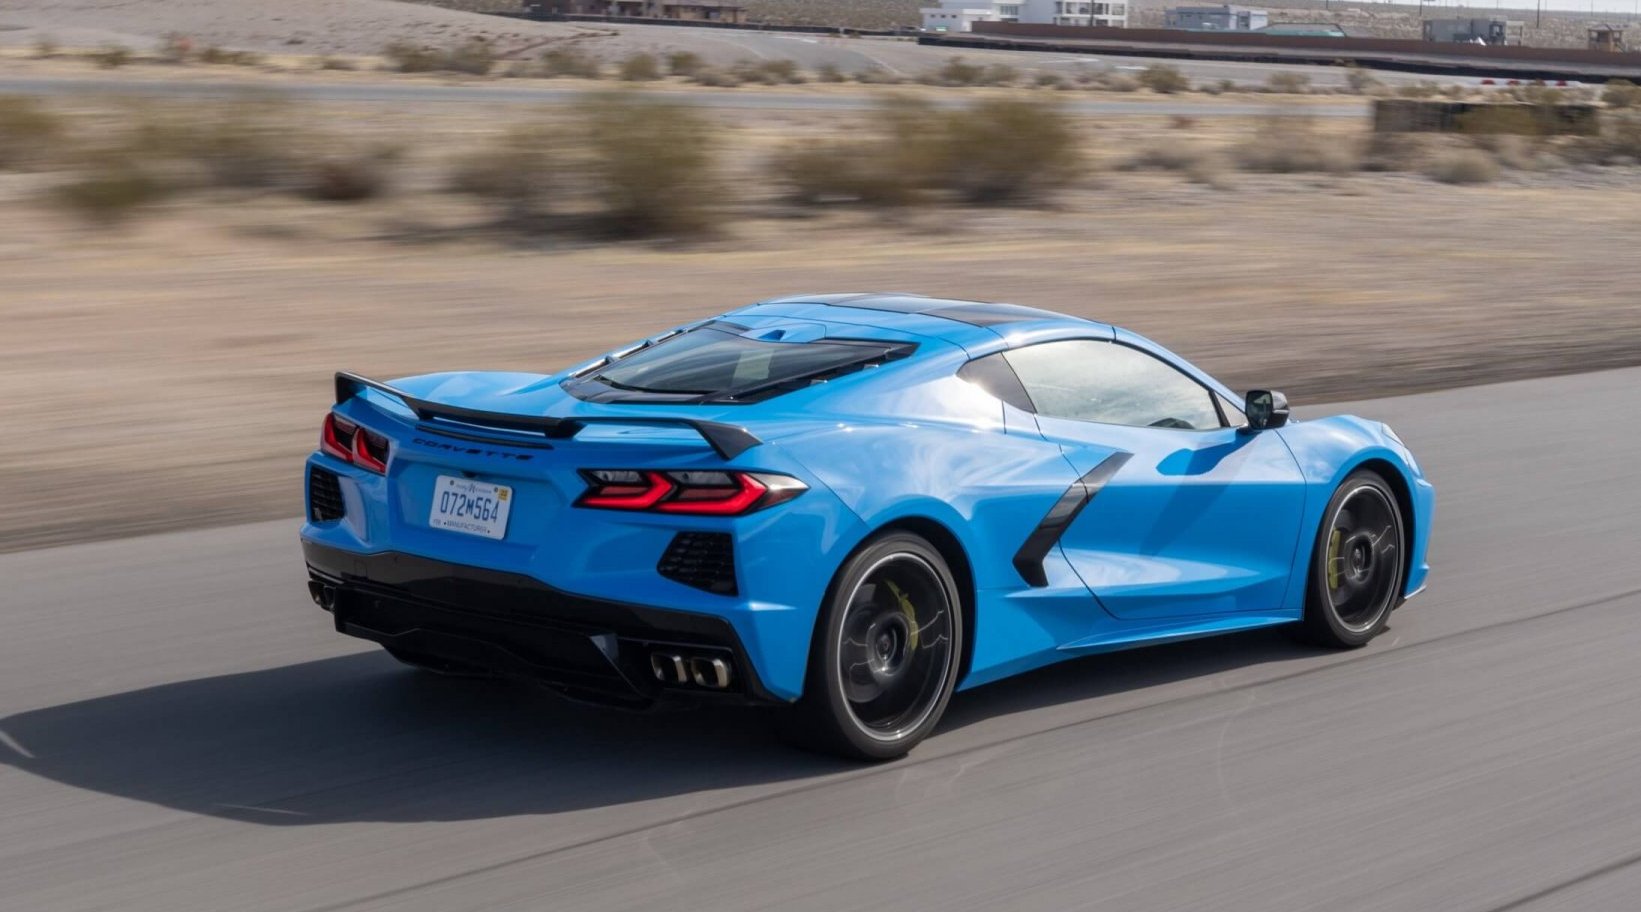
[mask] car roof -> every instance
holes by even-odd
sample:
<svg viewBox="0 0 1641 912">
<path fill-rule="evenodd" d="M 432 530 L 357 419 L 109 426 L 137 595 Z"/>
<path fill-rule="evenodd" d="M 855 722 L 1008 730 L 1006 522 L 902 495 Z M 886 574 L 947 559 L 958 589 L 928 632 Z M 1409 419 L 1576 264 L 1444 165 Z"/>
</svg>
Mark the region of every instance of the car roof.
<svg viewBox="0 0 1641 912">
<path fill-rule="evenodd" d="M 963 345 L 972 343 L 977 334 L 997 335 L 1030 325 L 1045 325 L 1095 327 L 1109 331 L 1106 325 L 1059 313 L 1015 304 L 929 297 L 914 293 L 833 293 L 792 295 L 762 301 L 736 312 L 749 315 L 764 312 L 802 318 L 815 318 L 892 330 L 907 331 Z"/>
</svg>

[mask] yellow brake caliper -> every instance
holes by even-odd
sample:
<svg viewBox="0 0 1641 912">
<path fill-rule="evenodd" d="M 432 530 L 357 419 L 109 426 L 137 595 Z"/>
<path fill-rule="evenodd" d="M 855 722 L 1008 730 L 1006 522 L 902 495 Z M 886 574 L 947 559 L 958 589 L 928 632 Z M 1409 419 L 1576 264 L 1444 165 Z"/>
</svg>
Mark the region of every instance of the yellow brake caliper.
<svg viewBox="0 0 1641 912">
<path fill-rule="evenodd" d="M 1340 576 L 1338 565 L 1338 551 L 1340 540 L 1340 533 L 1338 529 L 1333 529 L 1330 534 L 1327 557 L 1327 584 L 1330 591 L 1339 588 Z"/>
<path fill-rule="evenodd" d="M 919 635 L 919 629 L 916 619 L 914 609 L 909 599 L 894 582 L 888 580 L 886 584 L 892 594 L 896 598 L 901 610 L 906 617 L 910 631 L 907 646 L 909 652 L 917 648 Z"/>
</svg>

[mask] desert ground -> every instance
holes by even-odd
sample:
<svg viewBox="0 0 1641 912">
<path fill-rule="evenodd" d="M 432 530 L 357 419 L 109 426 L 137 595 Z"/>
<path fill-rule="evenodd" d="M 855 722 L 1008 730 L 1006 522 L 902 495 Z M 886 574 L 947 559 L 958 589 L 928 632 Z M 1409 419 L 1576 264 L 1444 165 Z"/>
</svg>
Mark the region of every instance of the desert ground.
<svg viewBox="0 0 1641 912">
<path fill-rule="evenodd" d="M 652 331 L 770 296 L 809 290 L 897 290 L 1032 304 L 1126 325 L 1163 341 L 1239 388 L 1268 384 L 1310 404 L 1641 362 L 1641 266 L 1632 254 L 1641 239 L 1636 167 L 1509 170 L 1486 186 L 1447 186 L 1417 174 L 1179 174 L 1124 171 L 1122 163 L 1147 147 L 1244 142 L 1274 128 L 1268 118 L 1079 118 L 1076 128 L 1091 153 L 1086 175 L 1051 200 L 1030 206 L 982 208 L 939 205 L 885 213 L 850 207 L 793 207 L 753 187 L 761 160 L 795 139 L 846 134 L 861 115 L 807 111 L 712 111 L 726 137 L 722 173 L 736 212 L 720 229 L 689 240 L 623 241 L 507 233 L 483 204 L 444 191 L 441 175 L 451 157 L 496 138 L 525 116 L 515 106 L 301 103 L 302 125 L 366 142 L 396 142 L 406 150 L 390 193 L 356 204 L 321 203 L 253 190 L 218 190 L 162 202 L 132 220 L 99 228 L 51 203 L 49 171 L 0 172 L 0 325 L 6 326 L 0 422 L 21 432 L 0 461 L 9 507 L 0 523 L 0 550 L 298 513 L 301 458 L 312 446 L 339 367 L 385 378 L 465 367 L 549 372 Z M 52 102 L 94 135 L 133 113 L 129 100 L 83 97 Z M 1340 145 L 1361 141 L 1361 123 L 1316 124 Z M 549 125 L 567 116 L 560 110 L 533 114 Z"/>
</svg>

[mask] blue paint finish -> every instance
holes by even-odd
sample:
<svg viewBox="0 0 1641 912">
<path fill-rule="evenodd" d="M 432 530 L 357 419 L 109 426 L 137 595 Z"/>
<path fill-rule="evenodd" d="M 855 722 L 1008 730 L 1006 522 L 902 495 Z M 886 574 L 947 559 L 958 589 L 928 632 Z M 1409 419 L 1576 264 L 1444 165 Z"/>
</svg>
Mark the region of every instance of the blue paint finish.
<svg viewBox="0 0 1641 912">
<path fill-rule="evenodd" d="M 1259 434 L 1124 427 L 1041 417 L 1006 405 L 955 375 L 971 357 L 1071 337 L 1116 340 L 1160 356 L 1234 402 L 1240 397 L 1158 345 L 1119 328 L 1068 317 L 979 325 L 912 311 L 920 299 L 899 297 L 874 310 L 844 296 L 802 296 L 745 307 L 722 317 L 745 326 L 749 337 L 793 341 L 836 337 L 916 343 L 912 356 L 748 405 L 596 405 L 567 394 L 560 374 L 469 372 L 422 375 L 392 382 L 418 398 L 466 408 L 532 416 L 690 417 L 742 426 L 763 441 L 726 462 L 687 428 L 591 425 L 572 439 L 422 423 L 393 396 L 368 390 L 337 406 L 337 412 L 393 442 L 385 477 L 317 453 L 309 461 L 341 476 L 347 518 L 303 525 L 302 538 L 362 555 L 395 552 L 525 575 L 577 595 L 724 618 L 733 626 L 766 689 L 785 700 L 801 695 L 813 629 L 828 585 L 849 555 L 885 526 L 910 521 L 938 523 L 960 545 L 974 584 L 969 688 L 1076 655 L 1289 622 L 1302 616 L 1306 569 L 1326 501 L 1342 478 L 1366 463 L 1396 474 L 1410 492 L 1414 563 L 1406 591 L 1423 586 L 1434 492 L 1404 445 L 1381 424 L 1347 416 L 1302 422 Z M 697 517 L 574 508 L 585 468 L 716 469 L 726 467 L 796 476 L 810 489 L 789 503 L 741 517 Z M 434 480 L 443 473 L 507 485 L 516 492 L 506 537 L 498 542 L 428 526 Z M 739 595 L 715 595 L 659 576 L 655 565 L 676 532 L 725 531 L 734 538 Z M 1104 458 L 1119 451 L 1132 456 L 1074 520 L 1042 563 L 1047 586 L 1031 587 L 1013 564 L 1014 554 L 1063 494 Z M 930 309 L 961 308 L 961 302 L 930 302 Z"/>
</svg>

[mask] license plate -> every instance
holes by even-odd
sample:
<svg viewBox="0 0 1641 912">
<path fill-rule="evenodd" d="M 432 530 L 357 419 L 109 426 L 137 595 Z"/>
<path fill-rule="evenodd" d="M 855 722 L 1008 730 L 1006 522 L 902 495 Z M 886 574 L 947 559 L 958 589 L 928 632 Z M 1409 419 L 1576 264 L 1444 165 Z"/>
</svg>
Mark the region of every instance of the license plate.
<svg viewBox="0 0 1641 912">
<path fill-rule="evenodd" d="M 511 487 L 442 475 L 435 480 L 429 523 L 432 527 L 470 534 L 498 540 L 504 538 L 512 499 Z"/>
</svg>

